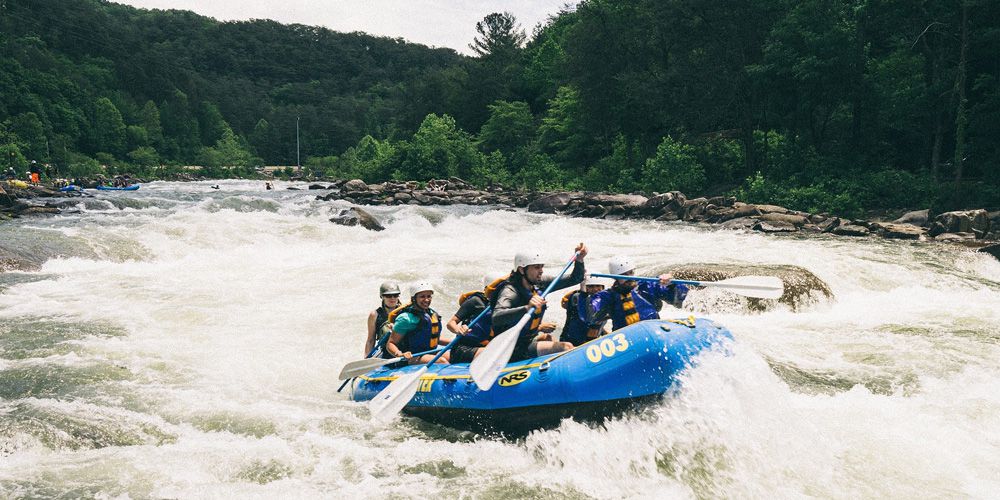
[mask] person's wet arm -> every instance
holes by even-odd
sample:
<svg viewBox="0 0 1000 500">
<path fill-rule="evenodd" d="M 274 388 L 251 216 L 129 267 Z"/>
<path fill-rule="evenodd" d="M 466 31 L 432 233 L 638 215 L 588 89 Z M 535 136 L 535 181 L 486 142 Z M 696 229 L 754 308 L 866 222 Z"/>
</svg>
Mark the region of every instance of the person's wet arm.
<svg viewBox="0 0 1000 500">
<path fill-rule="evenodd" d="M 574 264 L 571 274 L 569 276 L 565 276 L 553 287 L 553 291 L 562 289 L 579 284 L 584 280 L 586 273 L 585 265 L 584 262 L 577 260 Z M 546 289 L 555 279 L 555 277 L 550 275 L 544 275 L 540 281 L 539 288 Z"/>
<path fill-rule="evenodd" d="M 376 340 L 375 324 L 377 320 L 377 315 L 374 311 L 370 313 L 367 322 L 367 332 L 368 332 L 365 345 L 364 355 L 367 357 L 374 347 Z"/>
<path fill-rule="evenodd" d="M 501 332 L 515 325 L 530 309 L 529 305 L 515 306 L 519 297 L 517 292 L 512 286 L 507 286 L 500 291 L 496 303 L 492 317 L 493 321 L 493 330 L 497 332 Z"/>
</svg>

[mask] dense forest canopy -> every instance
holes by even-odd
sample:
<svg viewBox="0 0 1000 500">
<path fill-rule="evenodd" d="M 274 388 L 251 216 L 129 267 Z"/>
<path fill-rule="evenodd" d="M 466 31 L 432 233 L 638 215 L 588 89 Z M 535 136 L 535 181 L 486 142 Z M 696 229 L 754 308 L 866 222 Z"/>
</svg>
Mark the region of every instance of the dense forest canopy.
<svg viewBox="0 0 1000 500">
<path fill-rule="evenodd" d="M 266 21 L 222 22 L 183 11 L 150 11 L 97 0 L 0 0 L 0 153 L 19 172 L 31 158 L 56 165 L 62 173 L 76 175 L 129 171 L 157 175 L 176 165 L 201 164 L 210 176 L 234 173 L 223 168 L 296 164 L 296 122 L 307 169 L 317 174 L 379 181 L 394 178 L 423 180 L 457 174 L 479 184 L 498 183 L 525 187 L 657 192 L 680 190 L 692 195 L 734 192 L 749 200 L 850 214 L 866 208 L 996 206 L 1000 204 L 1000 2 L 981 0 L 586 0 L 528 32 L 508 13 L 491 14 L 477 24 L 472 58 L 395 39 Z"/>
</svg>

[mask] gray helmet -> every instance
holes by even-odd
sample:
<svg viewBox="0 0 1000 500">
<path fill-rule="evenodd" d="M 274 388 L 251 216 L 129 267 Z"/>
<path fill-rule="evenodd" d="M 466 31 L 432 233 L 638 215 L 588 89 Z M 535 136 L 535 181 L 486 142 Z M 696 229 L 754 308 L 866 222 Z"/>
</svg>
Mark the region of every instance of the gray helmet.
<svg viewBox="0 0 1000 500">
<path fill-rule="evenodd" d="M 385 282 L 380 285 L 380 296 L 389 295 L 400 295 L 401 293 L 400 289 L 398 284 L 393 282 Z"/>
</svg>

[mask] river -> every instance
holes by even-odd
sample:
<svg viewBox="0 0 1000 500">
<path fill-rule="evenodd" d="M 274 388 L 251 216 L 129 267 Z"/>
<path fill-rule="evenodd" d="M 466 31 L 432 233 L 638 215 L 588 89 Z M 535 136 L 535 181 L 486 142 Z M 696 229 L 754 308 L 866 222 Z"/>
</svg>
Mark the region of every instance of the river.
<svg viewBox="0 0 1000 500">
<path fill-rule="evenodd" d="M 0 246 L 38 260 L 39 270 L 0 273 L 0 497 L 261 498 L 751 498 L 796 497 L 995 498 L 1000 488 L 1000 261 L 953 246 L 874 239 L 770 236 L 675 223 L 576 219 L 483 207 L 371 207 L 388 230 L 378 233 L 327 222 L 344 203 L 315 201 L 316 190 L 264 190 L 260 181 L 219 182 L 151 183 L 132 193 L 107 192 L 81 201 L 79 213 L 0 222 Z M 733 330 L 733 355 L 708 354 L 684 376 L 679 394 L 653 407 L 594 426 L 565 421 L 558 429 L 534 432 L 521 440 L 488 439 L 404 417 L 386 426 L 372 426 L 365 407 L 336 392 L 340 366 L 362 356 L 366 314 L 378 304 L 377 287 L 382 280 L 431 281 L 436 291 L 433 305 L 448 318 L 455 311 L 458 294 L 481 285 L 483 273 L 507 271 L 517 249 L 538 247 L 557 269 L 581 240 L 589 246 L 588 265 L 605 272 L 608 257 L 629 253 L 644 270 L 685 262 L 787 264 L 808 268 L 830 286 L 836 298 L 799 311 L 780 309 L 762 313 L 723 308 L 711 318 Z M 558 307 L 545 318 L 562 323 Z"/>
</svg>

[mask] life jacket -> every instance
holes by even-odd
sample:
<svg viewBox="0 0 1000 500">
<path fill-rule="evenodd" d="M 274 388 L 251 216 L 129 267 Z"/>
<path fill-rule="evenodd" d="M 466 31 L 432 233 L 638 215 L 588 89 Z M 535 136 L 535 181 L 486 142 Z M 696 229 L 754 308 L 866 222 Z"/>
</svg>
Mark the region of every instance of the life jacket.
<svg viewBox="0 0 1000 500">
<path fill-rule="evenodd" d="M 524 288 L 521 284 L 522 275 L 516 272 L 512 272 L 509 276 L 496 286 L 494 291 L 490 299 L 490 304 L 495 313 L 496 303 L 502 290 L 506 287 L 512 287 L 518 294 L 520 303 L 514 307 L 527 305 L 532 297 L 540 294 L 536 286 L 532 286 L 530 290 Z M 536 311 L 530 322 L 520 333 L 520 339 L 533 338 L 537 333 L 546 309 L 544 304 L 540 311 Z"/>
<path fill-rule="evenodd" d="M 384 303 L 376 309 L 376 313 L 375 330 L 377 332 L 381 330 L 382 326 L 387 323 L 390 311 L 386 309 Z"/>
<path fill-rule="evenodd" d="M 624 316 L 626 326 L 631 325 L 640 321 L 640 317 L 633 300 L 633 291 L 628 291 L 630 292 L 621 295 L 622 312 Z"/>
<path fill-rule="evenodd" d="M 404 352 L 420 352 L 437 348 L 441 330 L 441 323 L 440 316 L 432 309 L 427 312 L 422 311 L 408 302 L 389 313 L 387 323 L 394 323 L 399 314 L 403 312 L 408 312 L 416 316 L 420 320 L 416 329 L 404 336 L 399 348 Z"/>
<path fill-rule="evenodd" d="M 492 320 L 491 315 L 485 315 L 469 327 L 469 331 L 462 335 L 458 342 L 463 345 L 468 346 L 485 347 L 491 341 L 495 334 L 492 328 Z M 467 300 L 477 296 L 486 307 L 490 304 L 485 292 L 476 290 L 462 294 L 459 298 L 459 304 L 460 308 Z M 462 318 L 462 324 L 468 325 L 476 316 L 468 318 Z M 481 309 L 477 312 L 477 316 L 483 310 Z"/>
<path fill-rule="evenodd" d="M 611 307 L 607 311 L 611 317 L 614 330 L 633 324 L 639 321 L 659 318 L 658 309 L 664 299 L 673 302 L 679 297 L 681 301 L 688 288 L 683 285 L 671 285 L 664 289 L 654 284 L 648 284 L 643 283 L 633 289 L 624 291 L 614 286 L 593 296 L 592 302 L 596 300 L 602 303 L 600 308 Z"/>
<path fill-rule="evenodd" d="M 585 320 L 585 313 L 581 317 L 580 306 L 580 302 L 586 299 L 586 295 L 579 290 L 573 290 L 564 295 L 561 301 L 561 305 L 566 311 L 566 319 L 564 327 L 560 336 L 560 340 L 568 341 L 575 346 L 581 345 L 589 340 L 598 336 L 600 331 L 600 327 L 589 329 Z"/>
<path fill-rule="evenodd" d="M 511 277 L 510 276 L 498 278 L 489 284 L 486 285 L 483 290 L 474 290 L 466 292 L 460 295 L 458 299 L 459 307 L 470 297 L 478 295 L 483 299 L 485 303 L 490 303 L 490 300 L 501 284 Z"/>
</svg>

